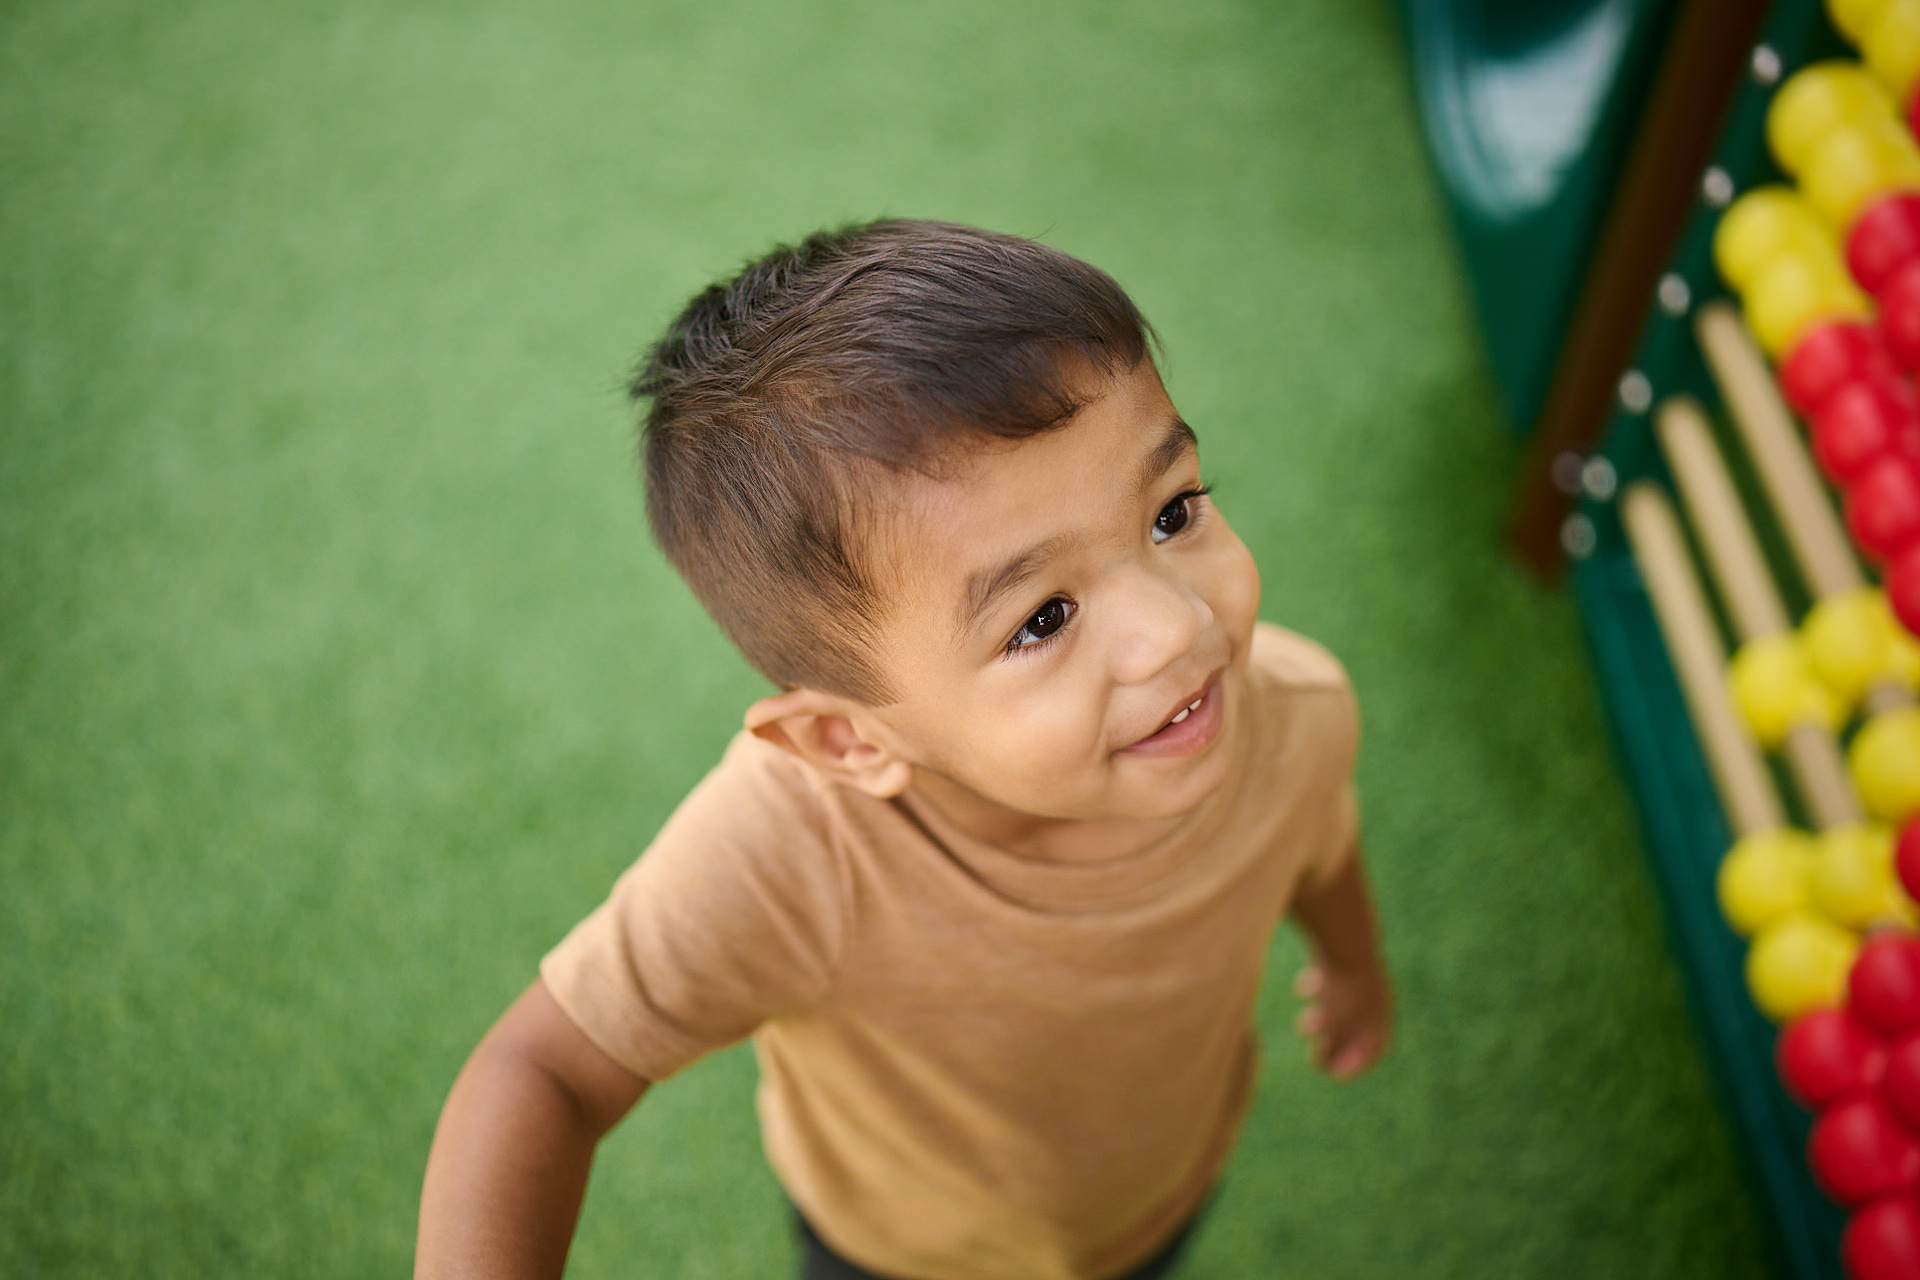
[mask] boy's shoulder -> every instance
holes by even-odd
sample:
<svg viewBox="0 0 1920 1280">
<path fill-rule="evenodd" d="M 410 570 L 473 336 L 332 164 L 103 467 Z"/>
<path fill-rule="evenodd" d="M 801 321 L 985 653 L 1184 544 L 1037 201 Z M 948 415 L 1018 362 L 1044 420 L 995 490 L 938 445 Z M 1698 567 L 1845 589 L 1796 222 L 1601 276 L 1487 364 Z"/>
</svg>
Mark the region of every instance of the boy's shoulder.
<svg viewBox="0 0 1920 1280">
<path fill-rule="evenodd" d="M 845 936 L 847 895 L 837 845 L 813 778 L 781 749 L 742 732 L 734 737 L 720 761 L 682 799 L 636 861 L 623 872 L 606 900 L 543 959 L 540 972 L 550 994 L 593 1042 L 642 1080 L 662 1081 L 705 1052 L 739 1039 L 782 1010 L 806 1007 L 831 988 Z"/>
<path fill-rule="evenodd" d="M 1257 725 L 1250 749 L 1282 770 L 1294 768 L 1303 757 L 1314 760 L 1332 776 L 1345 777 L 1356 759 L 1360 733 L 1359 708 L 1345 668 L 1325 647 L 1297 633 L 1269 623 L 1257 623 L 1250 655 L 1248 681 L 1252 715 Z"/>
<path fill-rule="evenodd" d="M 675 811 L 676 820 L 691 809 L 703 814 L 709 823 L 736 830 L 772 825 L 790 839 L 796 835 L 825 836 L 820 816 L 827 806 L 829 782 L 803 760 L 743 728 L 732 737 L 721 757 Z"/>
<path fill-rule="evenodd" d="M 1348 691 L 1350 684 L 1345 668 L 1325 647 L 1305 636 L 1265 621 L 1256 623 L 1251 650 L 1250 668 L 1265 683 L 1283 690 L 1309 690 Z"/>
<path fill-rule="evenodd" d="M 727 878 L 796 893 L 806 883 L 832 878 L 837 835 L 827 780 L 791 753 L 742 729 L 730 740 L 720 758 L 678 802 L 652 838 L 635 868 L 646 866 L 645 878 L 661 882 L 684 879 L 699 884 Z"/>
</svg>

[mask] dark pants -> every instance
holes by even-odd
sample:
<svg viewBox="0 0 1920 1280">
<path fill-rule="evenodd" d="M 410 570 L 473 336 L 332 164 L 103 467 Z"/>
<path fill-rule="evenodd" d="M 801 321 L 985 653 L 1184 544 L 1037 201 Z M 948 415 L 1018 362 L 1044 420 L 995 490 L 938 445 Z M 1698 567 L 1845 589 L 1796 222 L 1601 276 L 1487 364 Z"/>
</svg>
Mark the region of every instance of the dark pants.
<svg viewBox="0 0 1920 1280">
<path fill-rule="evenodd" d="M 882 1277 L 862 1269 L 834 1253 L 818 1236 L 802 1215 L 796 1209 L 794 1218 L 802 1247 L 801 1280 L 906 1280 L 898 1277 Z M 1177 1263 L 1199 1220 L 1196 1215 L 1164 1249 L 1141 1265 L 1114 1280 L 1157 1280 L 1169 1274 Z"/>
</svg>

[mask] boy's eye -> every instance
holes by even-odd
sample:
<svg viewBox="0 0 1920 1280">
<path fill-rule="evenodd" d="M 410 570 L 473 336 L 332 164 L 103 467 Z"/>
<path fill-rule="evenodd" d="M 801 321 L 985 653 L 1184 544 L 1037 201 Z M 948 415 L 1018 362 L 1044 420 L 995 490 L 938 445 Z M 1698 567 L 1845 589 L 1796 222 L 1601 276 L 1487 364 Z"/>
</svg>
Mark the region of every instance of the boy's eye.
<svg viewBox="0 0 1920 1280">
<path fill-rule="evenodd" d="M 1163 507 L 1156 517 L 1150 536 L 1155 543 L 1161 542 L 1176 534 L 1187 525 L 1189 519 L 1188 496 L 1182 495 Z"/>
<path fill-rule="evenodd" d="M 1041 606 L 1009 640 L 1007 647 L 1010 651 L 1032 647 L 1051 638 L 1064 626 L 1075 610 L 1074 603 L 1061 597 L 1054 597 Z"/>
<path fill-rule="evenodd" d="M 1175 496 L 1154 518 L 1154 527 L 1146 532 L 1157 543 L 1162 543 L 1191 524 L 1198 512 L 1193 505 L 1213 491 L 1211 486 L 1200 486 Z"/>
<path fill-rule="evenodd" d="M 1151 540 L 1155 543 L 1161 543 L 1177 534 L 1187 527 L 1193 516 L 1193 503 L 1205 493 L 1205 489 L 1179 494 L 1160 510 L 1150 531 Z"/>
</svg>

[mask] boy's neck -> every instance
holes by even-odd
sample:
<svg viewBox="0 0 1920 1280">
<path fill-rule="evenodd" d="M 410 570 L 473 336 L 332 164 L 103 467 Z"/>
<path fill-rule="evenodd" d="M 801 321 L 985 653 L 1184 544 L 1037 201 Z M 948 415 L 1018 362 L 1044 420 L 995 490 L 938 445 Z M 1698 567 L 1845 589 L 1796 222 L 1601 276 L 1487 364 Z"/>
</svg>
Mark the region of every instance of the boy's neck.
<svg viewBox="0 0 1920 1280">
<path fill-rule="evenodd" d="M 934 771 L 922 768 L 915 772 L 914 790 L 949 820 L 967 834 L 1018 855 L 1040 861 L 1063 863 L 1092 863 L 1125 857 L 1163 838 L 1180 824 L 1182 817 L 1158 819 L 1066 819 L 1026 813 L 1003 806 Z"/>
</svg>

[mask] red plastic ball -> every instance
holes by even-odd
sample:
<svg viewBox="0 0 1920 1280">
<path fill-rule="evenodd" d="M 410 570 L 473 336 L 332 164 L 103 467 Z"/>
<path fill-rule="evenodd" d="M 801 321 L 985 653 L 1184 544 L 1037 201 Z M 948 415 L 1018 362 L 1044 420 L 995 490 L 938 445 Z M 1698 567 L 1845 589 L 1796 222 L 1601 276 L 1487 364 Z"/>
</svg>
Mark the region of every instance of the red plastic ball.
<svg viewBox="0 0 1920 1280">
<path fill-rule="evenodd" d="M 1884 585 L 1889 605 L 1897 619 L 1910 632 L 1920 635 L 1920 545 L 1910 548 L 1890 563 L 1885 572 Z M 1911 883 L 1907 885 L 1910 895 L 1920 898 L 1920 884 Z"/>
<path fill-rule="evenodd" d="M 1785 399 L 1804 419 L 1814 416 L 1830 395 L 1852 382 L 1871 379 L 1895 383 L 1902 381 L 1898 364 L 1877 325 L 1860 321 L 1840 320 L 1814 324 L 1791 345 L 1780 360 L 1777 377 Z"/>
<path fill-rule="evenodd" d="M 1898 877 L 1910 897 L 1920 900 L 1920 817 L 1909 820 L 1899 834 L 1896 845 L 1895 864 Z"/>
<path fill-rule="evenodd" d="M 1920 261 L 1912 261 L 1897 271 L 1879 292 L 1878 299 L 1882 332 L 1889 348 L 1902 364 L 1910 368 L 1920 363 Z"/>
<path fill-rule="evenodd" d="M 1878 1198 L 1858 1211 L 1849 1221 L 1840 1240 L 1844 1271 L 1851 1280 L 1920 1280 L 1920 1200 L 1909 1194 L 1901 1193 Z"/>
<path fill-rule="evenodd" d="M 1901 268 L 1920 257 L 1920 195 L 1902 192 L 1877 199 L 1857 215 L 1847 236 L 1845 247 L 1847 263 L 1856 281 L 1868 292 L 1877 294 Z"/>
<path fill-rule="evenodd" d="M 1814 1123 L 1808 1139 L 1808 1161 L 1816 1181 L 1829 1196 L 1842 1205 L 1853 1206 L 1889 1192 L 1908 1189 L 1920 1180 L 1920 1139 L 1907 1129 L 1878 1095 L 1866 1091 L 1840 1101 L 1822 1113 Z"/>
<path fill-rule="evenodd" d="M 1870 937 L 1861 948 L 1848 979 L 1847 1008 L 1867 1026 L 1889 1037 L 1920 1028 L 1920 938 L 1904 932 L 1886 932 Z"/>
<path fill-rule="evenodd" d="M 1920 400 L 1904 380 L 1877 378 L 1852 381 L 1830 392 L 1812 421 L 1813 452 L 1824 473 L 1837 484 L 1846 485 L 1858 477 L 1870 464 L 1889 451 L 1904 434 L 1920 437 Z"/>
<path fill-rule="evenodd" d="M 1887 1048 L 1879 1036 L 1845 1009 L 1822 1009 L 1806 1014 L 1789 1025 L 1776 1043 L 1776 1062 L 1782 1079 L 1796 1100 L 1815 1112 L 1860 1089 L 1869 1087 L 1879 1080 L 1886 1064 Z"/>
<path fill-rule="evenodd" d="M 1857 475 L 1846 493 L 1846 521 L 1859 547 L 1877 561 L 1891 560 L 1920 539 L 1920 464 L 1897 449 L 1878 458 Z"/>
<path fill-rule="evenodd" d="M 1882 1095 L 1895 1114 L 1910 1128 L 1920 1128 L 1920 1034 L 1910 1032 L 1887 1051 L 1880 1089 Z"/>
</svg>

